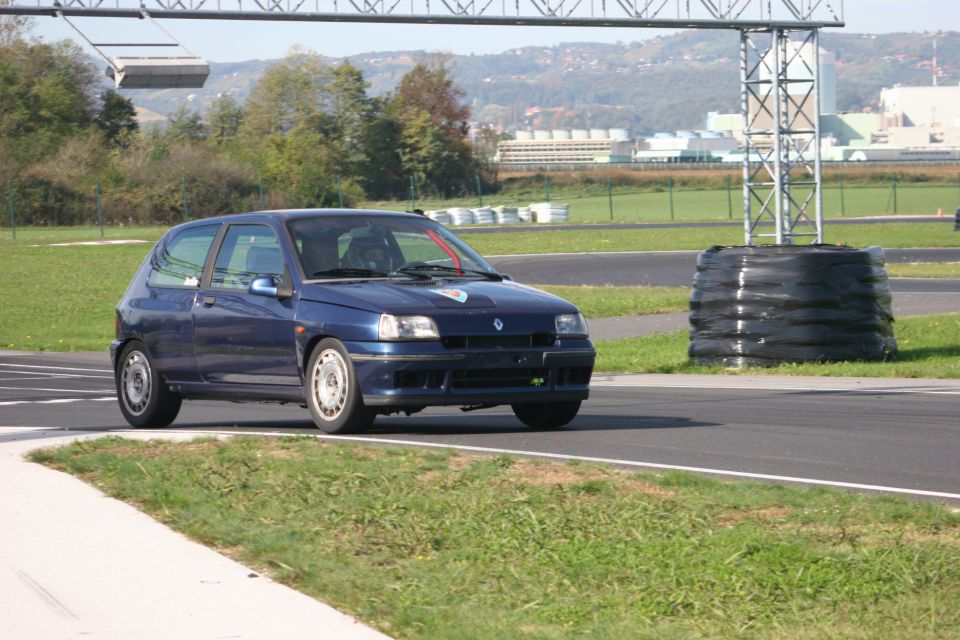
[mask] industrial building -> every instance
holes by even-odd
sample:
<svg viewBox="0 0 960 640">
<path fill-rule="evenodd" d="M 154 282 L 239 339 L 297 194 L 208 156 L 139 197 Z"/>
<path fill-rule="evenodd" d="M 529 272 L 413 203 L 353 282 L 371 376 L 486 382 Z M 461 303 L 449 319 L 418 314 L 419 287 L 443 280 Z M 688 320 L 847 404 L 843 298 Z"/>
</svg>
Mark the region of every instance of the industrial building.
<svg viewBox="0 0 960 640">
<path fill-rule="evenodd" d="M 881 91 L 879 112 L 838 113 L 836 107 L 836 65 L 833 53 L 820 49 L 819 89 L 821 157 L 826 162 L 873 161 L 960 160 L 960 86 L 897 86 Z M 534 131 L 517 131 L 515 140 L 499 143 L 497 160 L 503 165 L 552 165 L 621 162 L 741 162 L 743 157 L 745 118 L 741 113 L 709 112 L 704 130 L 660 133 L 633 142 L 627 129 L 609 129 Z M 805 98 L 813 78 L 813 47 L 793 45 L 789 51 L 791 84 L 787 87 L 789 98 L 782 106 L 791 118 L 812 123 L 815 111 L 813 101 Z M 761 90 L 749 97 L 750 128 L 755 131 L 773 127 L 774 95 Z M 754 135 L 752 145 L 762 151 L 774 138 Z"/>
<path fill-rule="evenodd" d="M 566 129 L 554 130 L 516 131 L 514 140 L 503 141 L 499 143 L 496 159 L 501 165 L 550 165 L 631 162 L 633 145 L 629 130 L 625 129 Z"/>
<path fill-rule="evenodd" d="M 660 132 L 641 142 L 641 147 L 634 152 L 634 161 L 639 162 L 689 162 L 720 161 L 729 153 L 738 149 L 738 143 L 736 139 L 721 132 L 707 130 L 703 131 L 679 131 L 675 133 Z"/>
</svg>

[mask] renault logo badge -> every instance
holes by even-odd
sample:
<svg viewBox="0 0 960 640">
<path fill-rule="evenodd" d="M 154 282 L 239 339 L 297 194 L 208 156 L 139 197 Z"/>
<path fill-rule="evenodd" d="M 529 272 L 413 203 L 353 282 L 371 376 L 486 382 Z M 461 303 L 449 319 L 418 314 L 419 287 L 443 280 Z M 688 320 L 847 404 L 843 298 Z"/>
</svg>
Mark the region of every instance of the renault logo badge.
<svg viewBox="0 0 960 640">
<path fill-rule="evenodd" d="M 502 330 L 504 325 L 500 318 L 496 318 L 493 323 L 494 326 L 497 331 L 501 331 Z"/>
</svg>

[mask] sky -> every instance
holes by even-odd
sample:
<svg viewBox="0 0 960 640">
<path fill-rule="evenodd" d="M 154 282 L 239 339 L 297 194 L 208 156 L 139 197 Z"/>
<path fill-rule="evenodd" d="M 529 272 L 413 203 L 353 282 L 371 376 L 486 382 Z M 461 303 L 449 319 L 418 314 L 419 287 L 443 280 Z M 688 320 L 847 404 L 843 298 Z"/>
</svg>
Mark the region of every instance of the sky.
<svg viewBox="0 0 960 640">
<path fill-rule="evenodd" d="M 550 46 L 566 42 L 628 42 L 646 39 L 668 31 L 643 29 L 426 25 L 399 25 L 328 23 L 283 23 L 260 21 L 165 20 L 161 24 L 194 54 L 213 62 L 231 62 L 255 59 L 273 59 L 282 57 L 296 44 L 326 56 L 337 57 L 377 51 L 418 50 L 446 52 L 463 55 L 497 53 L 524 46 Z M 956 0 L 844 0 L 846 26 L 842 31 L 854 33 L 880 33 L 898 31 L 934 31 L 940 29 L 960 29 L 960 2 Z M 128 20 L 77 21 L 94 41 L 116 42 L 116 26 L 123 25 L 125 42 L 135 37 L 136 30 L 145 26 L 140 21 Z M 44 17 L 34 20 L 33 35 L 49 40 L 71 38 L 82 43 L 62 20 Z M 159 40 L 155 33 L 144 31 L 143 38 L 136 42 L 155 42 Z M 114 55 L 128 52 L 112 51 Z"/>
</svg>

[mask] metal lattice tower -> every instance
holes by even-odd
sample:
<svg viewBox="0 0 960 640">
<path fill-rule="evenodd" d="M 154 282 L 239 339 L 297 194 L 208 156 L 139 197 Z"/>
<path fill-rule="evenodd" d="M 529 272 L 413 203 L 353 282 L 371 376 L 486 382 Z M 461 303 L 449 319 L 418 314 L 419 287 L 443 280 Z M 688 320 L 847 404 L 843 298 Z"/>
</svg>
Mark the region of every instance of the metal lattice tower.
<svg viewBox="0 0 960 640">
<path fill-rule="evenodd" d="M 819 29 L 844 26 L 844 0 L 581 0 L 0 0 L 0 15 L 25 15 L 67 18 L 101 18 L 247 20 L 298 22 L 330 22 L 582 27 L 718 29 L 739 30 L 741 47 L 741 107 L 744 118 L 743 180 L 746 245 L 762 240 L 791 245 L 797 238 L 822 243 L 822 186 L 819 119 Z"/>
<path fill-rule="evenodd" d="M 773 239 L 776 244 L 792 244 L 796 239 L 805 238 L 816 244 L 823 243 L 822 214 L 822 173 L 820 149 L 819 51 L 819 30 L 790 31 L 778 28 L 763 30 L 741 30 L 741 110 L 745 117 L 743 175 L 745 243 L 751 244 L 760 239 Z M 772 232 L 760 227 L 763 222 L 773 222 Z"/>
</svg>

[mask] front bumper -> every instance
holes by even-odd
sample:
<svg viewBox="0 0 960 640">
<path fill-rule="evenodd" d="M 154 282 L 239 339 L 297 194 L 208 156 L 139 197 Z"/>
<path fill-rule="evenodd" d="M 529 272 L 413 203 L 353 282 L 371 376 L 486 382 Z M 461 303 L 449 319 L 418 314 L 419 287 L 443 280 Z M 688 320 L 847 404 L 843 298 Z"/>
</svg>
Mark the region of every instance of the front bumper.
<svg viewBox="0 0 960 640">
<path fill-rule="evenodd" d="M 347 343 L 360 385 L 364 403 L 368 406 L 492 405 L 585 400 L 589 395 L 589 383 L 595 359 L 595 351 L 590 340 L 577 340 L 546 348 L 464 350 L 449 350 L 436 343 Z"/>
</svg>

